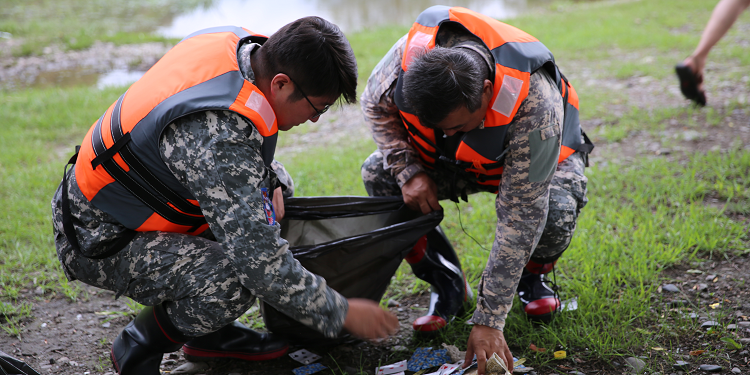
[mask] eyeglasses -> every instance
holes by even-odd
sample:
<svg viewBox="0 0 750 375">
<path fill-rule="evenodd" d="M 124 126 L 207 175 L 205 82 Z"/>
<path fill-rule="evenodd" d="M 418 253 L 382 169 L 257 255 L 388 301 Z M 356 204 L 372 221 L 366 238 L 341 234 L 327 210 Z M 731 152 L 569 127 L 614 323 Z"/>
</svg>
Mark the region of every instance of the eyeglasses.
<svg viewBox="0 0 750 375">
<path fill-rule="evenodd" d="M 318 110 L 313 104 L 307 96 L 302 90 L 300 85 L 295 82 L 288 74 L 284 73 L 282 74 L 285 74 L 292 81 L 303 96 L 317 113 L 315 116 L 311 117 L 312 119 L 320 117 L 320 116 L 328 111 L 331 105 L 326 105 L 322 110 Z"/>
</svg>

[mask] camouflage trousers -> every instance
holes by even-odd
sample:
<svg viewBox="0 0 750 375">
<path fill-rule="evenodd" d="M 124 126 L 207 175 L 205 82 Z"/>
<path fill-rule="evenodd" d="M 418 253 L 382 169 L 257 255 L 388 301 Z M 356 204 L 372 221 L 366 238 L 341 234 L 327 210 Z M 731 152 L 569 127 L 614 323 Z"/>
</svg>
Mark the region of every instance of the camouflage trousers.
<svg viewBox="0 0 750 375">
<path fill-rule="evenodd" d="M 90 285 L 115 292 L 117 297 L 124 295 L 143 305 L 152 306 L 163 304 L 171 321 L 180 332 L 189 337 L 195 337 L 214 332 L 232 322 L 246 312 L 255 302 L 255 296 L 241 284 L 238 276 L 231 268 L 222 248 L 209 229 L 199 236 L 165 232 L 137 232 L 135 236 L 123 249 L 111 256 L 101 259 L 87 258 L 72 248 L 64 234 L 62 226 L 61 188 L 58 188 L 52 201 L 53 221 L 57 251 L 65 273 L 69 280 L 77 280 Z M 291 196 L 293 192 L 293 182 L 287 172 L 278 164 L 273 166 L 281 182 L 288 187 L 284 192 L 284 196 Z M 74 173 L 69 173 L 68 178 L 70 204 L 75 205 L 79 199 L 85 199 L 76 185 Z M 79 241 L 83 243 L 90 242 L 86 237 L 99 235 L 86 227 L 76 226 Z"/>
<path fill-rule="evenodd" d="M 574 234 L 579 213 L 588 201 L 586 196 L 587 186 L 587 179 L 584 174 L 585 165 L 583 153 L 576 152 L 558 165 L 551 182 L 548 214 L 546 224 L 540 239 L 530 259 L 538 263 L 550 263 L 558 259 L 568 247 Z M 377 149 L 365 161 L 362 166 L 362 175 L 365 188 L 370 196 L 390 196 L 401 195 L 401 190 L 396 180 L 389 172 L 384 169 L 383 154 Z M 467 179 L 464 175 L 456 175 L 449 171 L 437 169 L 424 169 L 430 178 L 436 183 L 438 192 L 438 199 L 442 200 L 450 198 L 453 191 L 462 191 L 469 195 L 481 192 L 496 193 L 497 187 L 479 184 L 476 180 Z M 455 182 L 455 186 L 450 185 Z"/>
</svg>

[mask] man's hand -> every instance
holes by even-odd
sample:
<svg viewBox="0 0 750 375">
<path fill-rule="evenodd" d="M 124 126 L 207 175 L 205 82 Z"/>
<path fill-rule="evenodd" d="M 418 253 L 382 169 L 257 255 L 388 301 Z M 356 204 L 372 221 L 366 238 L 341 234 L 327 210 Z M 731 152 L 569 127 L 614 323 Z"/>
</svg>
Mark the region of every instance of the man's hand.
<svg viewBox="0 0 750 375">
<path fill-rule="evenodd" d="M 281 221 L 283 218 L 285 213 L 283 195 L 281 187 L 278 187 L 274 190 L 272 202 L 274 209 L 276 217 L 276 221 Z"/>
<path fill-rule="evenodd" d="M 468 367 L 472 362 L 474 356 L 476 353 L 478 368 L 478 375 L 484 375 L 486 363 L 493 353 L 497 353 L 505 362 L 509 370 L 512 371 L 513 363 L 513 357 L 506 342 L 502 331 L 487 326 L 479 325 L 475 325 L 472 329 L 468 341 L 466 355 L 463 367 Z"/>
<path fill-rule="evenodd" d="M 397 317 L 393 314 L 381 308 L 376 302 L 367 299 L 352 298 L 348 299 L 349 307 L 347 315 L 344 322 L 344 328 L 355 336 L 366 339 L 372 339 L 385 338 L 398 332 L 399 324 Z"/>
<path fill-rule="evenodd" d="M 415 175 L 404 184 L 402 188 L 402 193 L 405 204 L 413 210 L 420 211 L 424 214 L 437 210 L 442 210 L 437 198 L 437 187 L 434 181 L 424 172 L 420 172 Z"/>
</svg>

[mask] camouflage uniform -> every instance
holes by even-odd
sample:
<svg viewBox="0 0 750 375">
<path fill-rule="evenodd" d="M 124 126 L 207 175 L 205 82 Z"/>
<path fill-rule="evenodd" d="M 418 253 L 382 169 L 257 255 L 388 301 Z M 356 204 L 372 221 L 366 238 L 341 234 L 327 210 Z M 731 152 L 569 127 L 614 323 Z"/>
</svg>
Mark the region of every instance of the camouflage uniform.
<svg viewBox="0 0 750 375">
<path fill-rule="evenodd" d="M 439 200 L 451 197 L 453 183 L 458 190 L 468 194 L 499 191 L 496 200 L 497 223 L 495 240 L 478 288 L 477 308 L 471 322 L 502 330 L 524 266 L 530 258 L 541 263 L 555 260 L 569 246 L 580 210 L 587 203 L 583 155 L 577 152 L 558 165 L 555 173 L 544 181 L 529 182 L 530 164 L 530 150 L 529 133 L 540 130 L 547 136 L 557 135 L 559 145 L 563 115 L 563 101 L 552 79 L 543 70 L 532 74 L 528 96 L 521 105 L 506 136 L 506 153 L 503 175 L 499 188 L 479 184 L 472 174 L 457 174 L 444 168 L 427 169 L 419 162 L 419 155 L 409 142 L 409 136 L 394 102 L 394 92 L 402 58 L 406 37 L 402 37 L 373 70 L 361 100 L 364 115 L 378 148 L 363 164 L 362 175 L 368 194 L 379 196 L 401 195 L 401 188 L 415 173 L 424 172 L 437 184 Z M 438 44 L 447 47 L 466 42 L 471 38 L 443 37 L 443 44 L 438 33 Z M 487 61 L 494 61 L 485 46 L 481 45 Z"/>
<path fill-rule="evenodd" d="M 165 129 L 160 139 L 161 158 L 176 177 L 197 198 L 210 229 L 199 236 L 162 232 L 139 232 L 118 254 L 102 259 L 87 258 L 80 253 L 94 254 L 132 232 L 89 202 L 77 186 L 73 169 L 67 174 L 69 205 L 81 252 L 74 250 L 63 233 L 60 186 L 52 201 L 55 240 L 58 256 L 67 277 L 127 296 L 144 305 L 164 304 L 172 322 L 186 336 L 198 336 L 218 330 L 243 314 L 259 298 L 292 317 L 330 337 L 335 337 L 342 328 L 348 308 L 346 299 L 328 287 L 324 279 L 305 270 L 288 250 L 288 242 L 279 237 L 280 227 L 278 223 L 270 225 L 263 206 L 264 201 L 259 188 L 269 184 L 261 153 L 262 137 L 248 120 L 231 111 L 203 111 L 179 118 Z M 254 46 L 244 45 L 239 54 L 240 65 L 246 79 L 254 79 L 249 66 L 249 55 Z M 286 187 L 284 196 L 293 195 L 293 182 L 280 163 L 274 162 L 273 167 Z"/>
</svg>

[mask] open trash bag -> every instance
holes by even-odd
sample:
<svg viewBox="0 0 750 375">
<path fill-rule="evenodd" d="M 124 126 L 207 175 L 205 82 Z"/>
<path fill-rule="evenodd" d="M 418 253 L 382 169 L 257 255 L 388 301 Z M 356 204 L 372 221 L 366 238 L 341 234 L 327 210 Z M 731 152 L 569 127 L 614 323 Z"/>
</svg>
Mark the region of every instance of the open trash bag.
<svg viewBox="0 0 750 375">
<path fill-rule="evenodd" d="M 285 199 L 285 215 L 281 223 L 281 237 L 288 241 L 293 255 L 307 270 L 323 277 L 329 286 L 348 298 L 363 298 L 380 301 L 399 265 L 415 244 L 417 240 L 439 224 L 443 217 L 443 211 L 434 211 L 426 215 L 409 209 L 403 203 L 403 197 L 373 197 L 340 196 L 336 197 L 297 197 Z M 323 340 L 323 335 L 290 318 L 264 302 L 260 305 L 266 328 L 274 333 L 296 341 Z"/>
<path fill-rule="evenodd" d="M 4 352 L 0 351 L 0 375 L 40 375 L 40 373 L 33 369 L 28 365 L 24 362 L 19 360 Z"/>
</svg>

